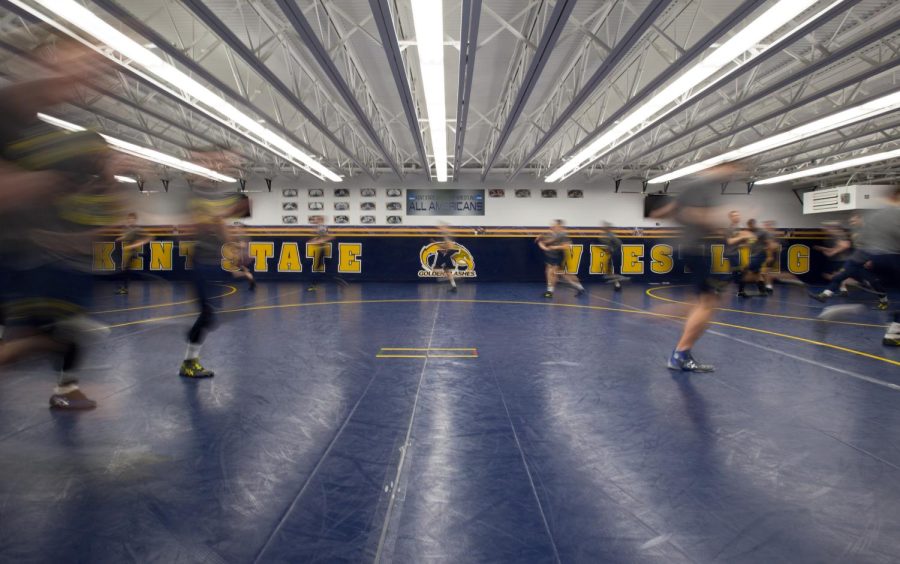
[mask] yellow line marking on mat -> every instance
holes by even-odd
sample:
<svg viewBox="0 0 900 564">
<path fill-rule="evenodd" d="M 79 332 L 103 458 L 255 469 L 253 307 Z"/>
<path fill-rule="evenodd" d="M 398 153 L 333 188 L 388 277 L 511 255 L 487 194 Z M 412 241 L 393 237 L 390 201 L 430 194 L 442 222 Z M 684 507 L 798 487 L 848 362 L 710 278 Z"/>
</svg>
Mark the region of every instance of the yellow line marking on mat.
<svg viewBox="0 0 900 564">
<path fill-rule="evenodd" d="M 654 312 L 600 306 L 509 300 L 442 299 L 423 299 L 393 299 L 330 301 L 258 306 L 221 310 L 217 313 L 228 313 L 289 308 L 334 305 L 352 305 L 386 303 L 429 303 L 442 302 L 503 304 L 504 305 L 535 305 L 540 306 L 620 312 L 633 314 L 676 319 L 682 319 L 686 317 Z M 890 359 L 861 351 L 827 343 L 781 333 L 777 333 L 745 326 L 720 322 L 712 322 L 711 324 L 739 329 L 776 336 L 836 350 L 884 362 L 896 366 L 900 366 L 900 361 Z M 108 328 L 114 328 L 151 323 L 185 317 L 195 317 L 198 313 L 187 313 L 109 325 Z"/>
<path fill-rule="evenodd" d="M 883 329 L 886 325 L 880 325 L 857 322 L 830 320 L 815 318 L 775 314 L 720 307 L 715 309 L 722 311 L 732 312 L 765 317 L 769 317 L 793 320 L 808 321 L 823 323 L 839 324 L 852 326 L 873 327 Z M 644 293 L 650 297 L 662 301 L 686 305 L 694 305 L 690 302 L 681 301 L 656 295 L 655 292 L 660 290 L 689 287 L 686 285 L 678 285 L 674 286 L 665 286 L 652 288 L 648 288 Z"/>
<path fill-rule="evenodd" d="M 415 348 L 399 348 L 383 347 L 379 350 L 386 351 L 477 351 L 477 348 L 445 348 L 437 347 Z"/>
<path fill-rule="evenodd" d="M 196 302 L 196 297 L 194 299 L 150 305 L 116 309 L 88 312 L 91 314 L 101 314 L 123 312 L 158 308 L 186 304 Z M 209 297 L 213 299 L 221 298 L 233 295 L 238 291 L 236 287 L 229 285 L 224 285 L 222 287 L 229 288 L 229 291 L 221 295 Z"/>
</svg>

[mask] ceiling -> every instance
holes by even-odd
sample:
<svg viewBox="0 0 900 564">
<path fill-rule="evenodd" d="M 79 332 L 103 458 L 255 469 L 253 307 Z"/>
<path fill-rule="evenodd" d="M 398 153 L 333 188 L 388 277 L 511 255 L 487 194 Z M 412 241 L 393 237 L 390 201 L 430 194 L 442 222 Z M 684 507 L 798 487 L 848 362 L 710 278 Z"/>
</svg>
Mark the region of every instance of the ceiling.
<svg viewBox="0 0 900 564">
<path fill-rule="evenodd" d="M 677 78 L 693 62 L 734 35 L 776 1 L 695 0 L 443 0 L 445 94 L 450 168 L 499 180 L 528 175 L 543 178 L 584 145 Z M 423 159 L 433 164 L 421 76 L 418 67 L 410 0 L 95 0 L 80 2 L 124 34 L 152 48 L 153 52 L 343 176 L 426 176 Z M 898 90 L 900 55 L 900 3 L 893 0 L 821 0 L 781 29 L 788 39 L 748 62 L 735 60 L 729 75 L 718 74 L 655 120 L 572 176 L 579 183 L 621 178 L 647 178 L 709 158 L 871 98 Z M 242 175 L 306 175 L 301 168 L 122 67 L 113 80 L 83 92 L 79 102 L 57 112 L 67 120 L 184 158 L 200 148 L 227 147 L 242 157 Z M 889 113 L 757 155 L 752 160 L 752 175 L 759 178 L 874 152 L 900 148 L 900 112 Z M 46 71 L 29 53 L 53 35 L 12 1 L 0 0 L 0 75 L 11 81 Z M 897 180 L 900 158 L 796 181 L 804 185 Z M 798 25 L 825 8 L 831 11 L 802 30 Z"/>
</svg>

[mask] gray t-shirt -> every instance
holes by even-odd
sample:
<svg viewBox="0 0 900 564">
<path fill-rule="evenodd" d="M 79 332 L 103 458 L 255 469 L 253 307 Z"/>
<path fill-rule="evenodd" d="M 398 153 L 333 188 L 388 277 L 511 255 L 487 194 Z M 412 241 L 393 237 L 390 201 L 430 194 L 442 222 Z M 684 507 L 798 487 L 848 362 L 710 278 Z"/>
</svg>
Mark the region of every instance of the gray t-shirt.
<svg viewBox="0 0 900 564">
<path fill-rule="evenodd" d="M 900 254 L 900 207 L 892 206 L 875 212 L 865 218 L 865 223 L 856 244 L 865 251 L 872 254 Z"/>
</svg>

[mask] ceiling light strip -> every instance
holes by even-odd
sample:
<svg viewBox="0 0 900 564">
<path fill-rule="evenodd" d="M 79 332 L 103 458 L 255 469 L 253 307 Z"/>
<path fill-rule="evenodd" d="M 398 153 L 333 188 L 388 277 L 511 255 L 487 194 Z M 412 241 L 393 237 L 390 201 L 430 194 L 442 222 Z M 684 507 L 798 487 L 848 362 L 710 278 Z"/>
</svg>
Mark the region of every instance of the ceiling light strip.
<svg viewBox="0 0 900 564">
<path fill-rule="evenodd" d="M 448 178 L 447 133 L 444 69 L 443 0 L 411 0 L 419 63 L 433 153 L 436 179 L 440 182 L 446 182 Z"/>
<path fill-rule="evenodd" d="M 31 0 L 46 10 L 113 50 L 114 54 L 91 43 L 49 15 L 22 0 L 9 0 L 14 4 L 118 64 L 127 68 L 229 128 L 234 130 L 288 161 L 320 178 L 338 182 L 341 177 L 321 164 L 314 158 L 260 123 L 159 57 L 144 46 L 124 35 L 87 9 L 71 0 Z M 115 53 L 124 59 L 116 58 Z"/>
<path fill-rule="evenodd" d="M 775 30 L 781 28 L 818 0 L 781 0 L 762 14 L 671 83 L 617 123 L 545 178 L 545 182 L 556 182 L 566 178 L 636 135 L 659 115 L 673 104 L 680 105 L 692 98 L 703 94 L 713 83 L 696 89 L 705 81 L 729 65 L 734 64 L 720 79 L 734 73 L 753 59 L 770 50 L 788 38 L 796 27 L 800 27 L 845 0 L 836 0 L 802 23 L 764 45 L 759 44 Z"/>
<path fill-rule="evenodd" d="M 723 163 L 738 160 L 796 142 L 895 110 L 900 109 L 900 92 L 894 92 L 871 101 L 824 117 L 794 128 L 785 132 L 767 137 L 759 141 L 666 174 L 650 179 L 648 183 L 663 183 L 704 170 Z"/>
<path fill-rule="evenodd" d="M 152 149 L 144 147 L 104 134 L 99 134 L 116 150 L 146 160 L 158 163 L 176 169 L 208 178 L 213 180 L 232 183 L 238 180 L 215 171 Z M 65 130 L 74 132 L 86 131 L 86 128 L 46 114 L 38 113 L 37 117 L 42 121 Z"/>
<path fill-rule="evenodd" d="M 896 158 L 900 158 L 900 149 L 877 153 L 849 159 L 840 161 L 830 164 L 802 170 L 786 174 L 755 181 L 754 185 L 762 185 L 779 183 L 797 179 L 860 166 L 876 162 L 884 161 Z"/>
</svg>

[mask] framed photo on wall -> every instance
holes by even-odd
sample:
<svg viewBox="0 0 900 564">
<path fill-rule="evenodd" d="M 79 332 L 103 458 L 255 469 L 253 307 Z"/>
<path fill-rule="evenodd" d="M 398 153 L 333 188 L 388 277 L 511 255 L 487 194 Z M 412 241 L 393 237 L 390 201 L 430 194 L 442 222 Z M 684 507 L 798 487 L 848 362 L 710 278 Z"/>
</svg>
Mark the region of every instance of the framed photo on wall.
<svg viewBox="0 0 900 564">
<path fill-rule="evenodd" d="M 298 192 L 300 192 L 296 189 L 282 189 L 282 193 L 283 197 L 288 198 L 294 198 L 298 197 Z"/>
<path fill-rule="evenodd" d="M 337 215 L 335 216 L 334 217 L 334 223 L 337 224 L 347 224 L 351 221 L 349 221 L 349 216 L 345 215 Z"/>
<path fill-rule="evenodd" d="M 376 206 L 375 202 L 371 202 L 367 201 L 365 202 L 361 202 L 360 207 L 360 209 L 364 211 L 368 211 L 375 210 Z"/>
<path fill-rule="evenodd" d="M 392 198 L 398 197 L 402 197 L 402 189 L 396 188 L 387 188 L 386 193 L 387 197 Z"/>
<path fill-rule="evenodd" d="M 531 196 L 531 191 L 528 189 L 519 189 L 515 190 L 515 197 L 518 198 L 530 198 Z"/>
<path fill-rule="evenodd" d="M 334 197 L 338 198 L 349 197 L 350 193 L 349 189 L 343 188 L 338 188 L 334 189 Z"/>
<path fill-rule="evenodd" d="M 389 211 L 401 211 L 402 209 L 402 203 L 400 202 L 388 202 L 386 205 L 386 209 Z"/>
<path fill-rule="evenodd" d="M 568 190 L 567 194 L 568 198 L 582 198 L 584 197 L 583 192 L 582 190 L 576 189 L 571 189 L 573 190 Z"/>
<path fill-rule="evenodd" d="M 501 198 L 505 197 L 505 191 L 504 189 L 500 189 L 494 188 L 496 189 L 490 189 L 489 192 L 489 197 L 494 198 Z"/>
<path fill-rule="evenodd" d="M 296 202 L 284 202 L 283 201 L 282 206 L 283 211 L 296 211 L 298 208 L 298 203 Z"/>
<path fill-rule="evenodd" d="M 324 209 L 324 203 L 322 202 L 309 202 L 308 205 L 308 209 L 312 211 L 320 211 Z"/>
<path fill-rule="evenodd" d="M 308 192 L 308 197 L 313 198 L 319 198 L 324 197 L 324 191 L 321 189 L 315 188 L 317 189 L 309 189 Z"/>
<path fill-rule="evenodd" d="M 285 224 L 289 224 L 293 225 L 298 223 L 298 217 L 295 215 L 283 215 L 282 218 L 282 223 Z"/>
<path fill-rule="evenodd" d="M 361 197 L 366 198 L 372 198 L 376 197 L 376 189 L 374 188 L 362 188 L 361 190 L 360 188 L 360 193 Z"/>
<path fill-rule="evenodd" d="M 401 224 L 402 222 L 402 216 L 388 216 L 387 219 L 387 223 L 390 224 Z"/>
<path fill-rule="evenodd" d="M 341 202 L 334 202 L 334 209 L 337 211 L 345 211 L 349 210 L 350 206 L 349 202 L 343 201 L 339 201 Z"/>
<path fill-rule="evenodd" d="M 544 198 L 556 198 L 557 196 L 557 191 L 554 189 L 546 189 L 541 191 L 541 197 Z"/>
<path fill-rule="evenodd" d="M 376 220 L 375 216 L 371 215 L 364 215 L 360 217 L 362 225 L 363 224 L 372 224 L 376 223 Z"/>
<path fill-rule="evenodd" d="M 311 215 L 307 217 L 307 223 L 314 225 L 323 225 L 325 222 L 325 217 L 322 215 Z"/>
</svg>

